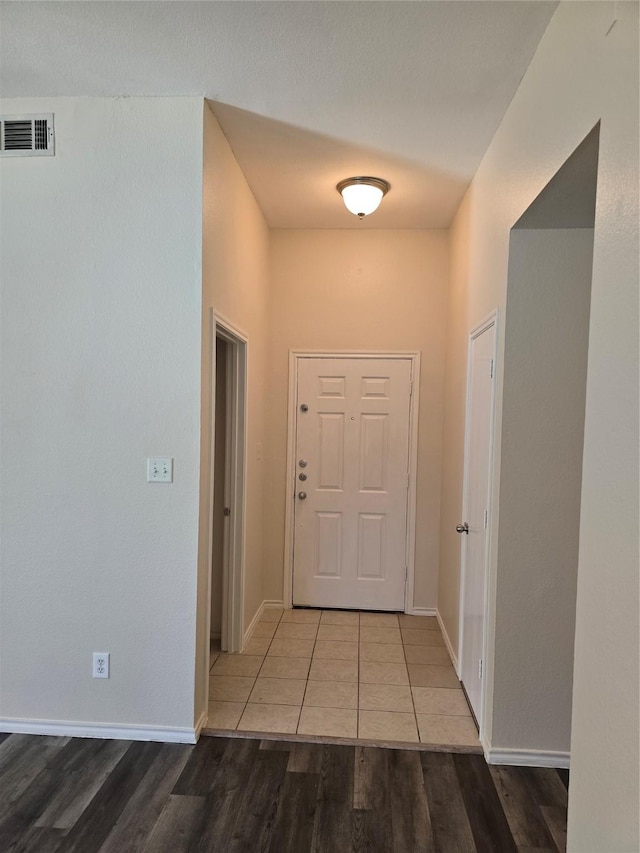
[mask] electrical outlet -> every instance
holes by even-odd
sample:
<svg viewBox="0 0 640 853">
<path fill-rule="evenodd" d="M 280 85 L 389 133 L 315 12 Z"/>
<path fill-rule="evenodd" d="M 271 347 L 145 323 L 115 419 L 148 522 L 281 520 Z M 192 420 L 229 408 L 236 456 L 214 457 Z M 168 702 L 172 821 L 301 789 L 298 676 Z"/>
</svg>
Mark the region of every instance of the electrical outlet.
<svg viewBox="0 0 640 853">
<path fill-rule="evenodd" d="M 173 458 L 147 458 L 147 482 L 160 482 L 169 483 L 173 482 Z"/>
<path fill-rule="evenodd" d="M 93 652 L 93 678 L 103 678 L 108 679 L 110 670 L 110 653 L 98 652 Z"/>
</svg>

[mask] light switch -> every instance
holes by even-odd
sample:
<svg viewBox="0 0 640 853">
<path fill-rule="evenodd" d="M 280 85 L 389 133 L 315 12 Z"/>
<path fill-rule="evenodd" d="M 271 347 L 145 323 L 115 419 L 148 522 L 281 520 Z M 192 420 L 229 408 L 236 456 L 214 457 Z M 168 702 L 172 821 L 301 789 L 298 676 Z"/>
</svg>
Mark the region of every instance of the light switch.
<svg viewBox="0 0 640 853">
<path fill-rule="evenodd" d="M 173 483 L 173 458 L 161 457 L 147 458 L 147 482 Z"/>
</svg>

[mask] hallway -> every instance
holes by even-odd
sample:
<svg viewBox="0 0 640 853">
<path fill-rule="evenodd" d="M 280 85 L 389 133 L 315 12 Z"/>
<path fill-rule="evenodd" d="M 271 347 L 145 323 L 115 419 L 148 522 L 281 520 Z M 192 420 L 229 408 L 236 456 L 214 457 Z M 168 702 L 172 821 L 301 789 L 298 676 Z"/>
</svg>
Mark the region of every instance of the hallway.
<svg viewBox="0 0 640 853">
<path fill-rule="evenodd" d="M 344 739 L 362 743 L 402 745 L 418 744 L 469 752 L 482 752 L 475 726 L 435 618 L 400 614 L 298 609 L 294 610 L 266 609 L 241 655 L 211 654 L 209 717 L 204 734 L 232 730 L 259 734 L 298 735 L 314 738 Z"/>
</svg>

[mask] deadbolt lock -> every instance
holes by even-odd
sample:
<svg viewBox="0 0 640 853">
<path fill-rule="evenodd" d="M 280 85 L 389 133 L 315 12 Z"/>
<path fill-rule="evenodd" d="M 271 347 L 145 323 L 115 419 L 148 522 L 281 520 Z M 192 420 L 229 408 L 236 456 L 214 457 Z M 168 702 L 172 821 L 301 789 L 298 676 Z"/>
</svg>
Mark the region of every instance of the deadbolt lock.
<svg viewBox="0 0 640 853">
<path fill-rule="evenodd" d="M 302 481 L 306 481 L 307 479 L 307 474 L 305 473 L 300 473 L 299 476 L 299 480 Z"/>
<path fill-rule="evenodd" d="M 298 464 L 300 468 L 304 468 L 307 467 L 307 461 L 303 459 L 300 459 Z"/>
</svg>

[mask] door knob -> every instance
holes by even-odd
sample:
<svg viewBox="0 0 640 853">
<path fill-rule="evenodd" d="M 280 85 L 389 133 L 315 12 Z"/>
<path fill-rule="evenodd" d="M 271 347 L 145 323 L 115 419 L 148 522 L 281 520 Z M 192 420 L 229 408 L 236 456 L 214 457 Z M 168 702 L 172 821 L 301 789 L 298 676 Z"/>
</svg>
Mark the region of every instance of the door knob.
<svg viewBox="0 0 640 853">
<path fill-rule="evenodd" d="M 298 494 L 298 498 L 301 500 L 305 500 L 307 497 L 307 493 L 304 491 L 300 491 Z"/>
<path fill-rule="evenodd" d="M 456 526 L 456 532 L 460 533 L 464 533 L 468 534 L 469 532 L 469 528 L 468 523 L 464 522 L 466 523 L 460 525 L 460 524 Z"/>
<path fill-rule="evenodd" d="M 306 403 L 304 403 L 300 405 L 300 410 L 304 413 L 306 413 L 308 411 L 309 407 Z"/>
</svg>

